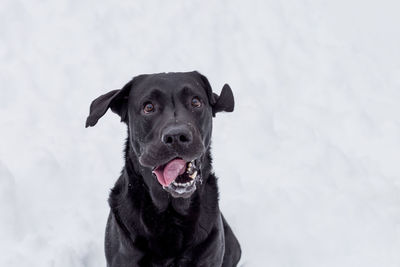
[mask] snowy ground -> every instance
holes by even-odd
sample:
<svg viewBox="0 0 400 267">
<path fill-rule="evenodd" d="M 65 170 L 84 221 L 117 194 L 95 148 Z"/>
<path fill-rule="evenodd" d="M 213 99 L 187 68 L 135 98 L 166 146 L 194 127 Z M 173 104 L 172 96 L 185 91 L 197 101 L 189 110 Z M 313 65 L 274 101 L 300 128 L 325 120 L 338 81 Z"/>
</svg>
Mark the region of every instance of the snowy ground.
<svg viewBox="0 0 400 267">
<path fill-rule="evenodd" d="M 216 174 L 220 177 L 221 207 L 243 246 L 243 266 L 312 267 L 335 266 L 400 266 L 400 50 L 399 3 L 395 1 L 343 1 L 290 0 L 280 1 L 89 1 L 66 0 L 54 1 L 2 0 L 0 11 L 0 266 L 104 267 L 103 234 L 108 211 L 107 196 L 122 167 L 122 151 L 125 127 L 113 113 L 107 114 L 95 128 L 85 129 L 84 124 L 92 99 L 109 90 L 119 88 L 134 75 L 154 72 L 198 70 L 208 76 L 217 93 L 227 81 L 234 91 L 237 105 L 234 113 L 218 115 L 214 123 L 213 150 Z"/>
</svg>

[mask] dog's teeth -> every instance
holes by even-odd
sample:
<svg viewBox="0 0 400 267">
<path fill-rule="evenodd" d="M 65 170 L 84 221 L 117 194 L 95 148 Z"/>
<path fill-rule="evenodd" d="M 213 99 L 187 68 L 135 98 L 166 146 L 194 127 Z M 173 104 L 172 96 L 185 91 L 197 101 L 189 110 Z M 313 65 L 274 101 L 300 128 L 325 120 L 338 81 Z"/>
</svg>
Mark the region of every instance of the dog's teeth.
<svg viewBox="0 0 400 267">
<path fill-rule="evenodd" d="M 196 171 L 192 174 L 188 176 L 192 179 L 196 179 L 195 178 L 197 175 L 197 171 Z"/>
<path fill-rule="evenodd" d="M 172 183 L 174 186 L 182 188 L 190 186 L 194 184 L 197 173 L 197 171 L 192 175 L 193 177 L 193 178 L 191 177 L 192 180 L 189 181 L 185 183 L 175 182 L 177 181 L 172 182 Z"/>
<path fill-rule="evenodd" d="M 190 173 L 192 169 L 192 163 L 191 162 L 189 163 L 188 164 L 186 171 L 188 173 Z"/>
</svg>

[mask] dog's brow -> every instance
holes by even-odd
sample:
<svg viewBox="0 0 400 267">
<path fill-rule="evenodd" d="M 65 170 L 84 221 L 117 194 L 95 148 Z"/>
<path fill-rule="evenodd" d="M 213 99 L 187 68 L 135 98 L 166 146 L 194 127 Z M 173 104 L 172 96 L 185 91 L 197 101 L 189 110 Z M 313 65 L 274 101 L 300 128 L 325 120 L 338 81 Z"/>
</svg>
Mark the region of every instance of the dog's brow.
<svg viewBox="0 0 400 267">
<path fill-rule="evenodd" d="M 192 90 L 189 86 L 185 86 L 183 87 L 181 92 L 183 93 L 181 94 L 188 94 L 192 92 Z"/>
<path fill-rule="evenodd" d="M 152 88 L 152 89 L 147 90 L 143 96 L 141 98 L 141 102 L 148 100 L 154 99 L 165 98 L 166 96 L 166 94 L 160 90 L 156 88 Z"/>
<path fill-rule="evenodd" d="M 182 88 L 182 95 L 186 96 L 189 95 L 197 95 L 202 94 L 197 90 L 196 90 L 190 86 L 186 85 Z"/>
</svg>

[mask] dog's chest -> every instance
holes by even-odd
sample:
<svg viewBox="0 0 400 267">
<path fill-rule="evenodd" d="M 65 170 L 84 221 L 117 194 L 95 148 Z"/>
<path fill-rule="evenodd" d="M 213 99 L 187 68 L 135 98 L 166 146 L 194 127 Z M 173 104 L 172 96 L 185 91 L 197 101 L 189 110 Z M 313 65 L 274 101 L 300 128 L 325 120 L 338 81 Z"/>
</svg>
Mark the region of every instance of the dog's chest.
<svg viewBox="0 0 400 267">
<path fill-rule="evenodd" d="M 196 222 L 190 217 L 184 217 L 168 212 L 161 214 L 153 214 L 153 216 L 144 216 L 142 219 L 144 229 L 146 234 L 147 250 L 151 253 L 165 257 L 171 256 L 175 257 L 188 249 L 196 236 Z"/>
</svg>

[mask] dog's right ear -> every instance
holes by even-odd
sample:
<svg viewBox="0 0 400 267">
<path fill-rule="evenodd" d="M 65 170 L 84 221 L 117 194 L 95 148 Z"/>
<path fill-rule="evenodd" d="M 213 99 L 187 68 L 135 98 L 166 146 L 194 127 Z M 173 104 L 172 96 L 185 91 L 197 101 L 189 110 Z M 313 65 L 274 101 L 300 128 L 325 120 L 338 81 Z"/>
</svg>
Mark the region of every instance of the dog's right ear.
<svg viewBox="0 0 400 267">
<path fill-rule="evenodd" d="M 122 89 L 113 90 L 105 94 L 100 96 L 93 101 L 90 106 L 90 112 L 87 118 L 86 123 L 86 128 L 90 126 L 91 127 L 96 125 L 98 121 L 106 112 L 110 107 L 113 112 L 117 114 L 121 117 L 121 121 L 126 122 L 127 112 L 127 105 L 129 93 L 131 88 L 133 84 L 134 79 L 133 79 L 125 85 Z"/>
</svg>

